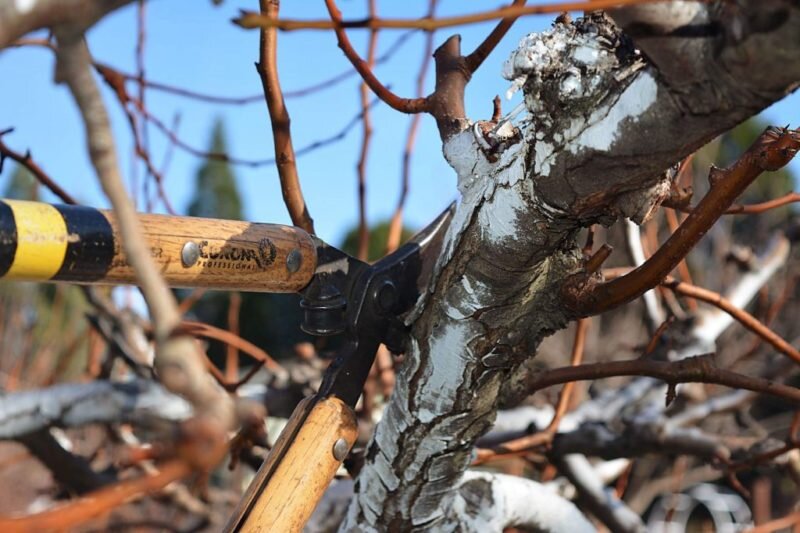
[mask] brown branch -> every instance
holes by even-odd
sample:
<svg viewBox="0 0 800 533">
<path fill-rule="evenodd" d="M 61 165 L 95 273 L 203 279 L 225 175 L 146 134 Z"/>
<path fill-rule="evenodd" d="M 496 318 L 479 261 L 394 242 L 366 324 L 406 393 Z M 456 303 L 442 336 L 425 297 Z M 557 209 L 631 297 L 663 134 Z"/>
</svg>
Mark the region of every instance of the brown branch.
<svg viewBox="0 0 800 533">
<path fill-rule="evenodd" d="M 287 374 L 286 370 L 265 351 L 234 333 L 205 323 L 190 321 L 184 321 L 178 326 L 177 331 L 191 335 L 204 337 L 222 342 L 228 345 L 232 346 L 248 355 L 260 363 L 271 372 L 276 373 Z"/>
<path fill-rule="evenodd" d="M 99 62 L 95 61 L 94 66 L 109 68 L 116 71 L 127 81 L 133 82 L 148 89 L 209 103 L 227 105 L 245 105 L 263 101 L 264 99 L 263 91 L 259 94 L 244 96 L 223 96 L 206 93 L 183 87 L 140 77 L 136 75 L 124 72 Z M 307 86 L 292 90 L 283 91 L 283 96 L 287 99 L 304 97 L 323 90 L 329 89 L 354 76 L 358 73 L 349 67 L 348 69 L 330 77 Z M 379 65 L 388 61 L 402 46 L 412 36 L 419 30 L 411 30 L 404 32 L 396 38 L 383 54 L 375 58 L 375 65 Z M 11 44 L 15 46 L 37 46 L 55 49 L 46 39 L 20 39 Z"/>
<path fill-rule="evenodd" d="M 439 18 L 399 19 L 376 19 L 372 18 L 344 21 L 340 18 L 336 20 L 312 20 L 280 19 L 252 12 L 244 11 L 233 22 L 247 29 L 260 28 L 276 28 L 282 31 L 348 29 L 419 29 L 427 31 L 477 23 L 499 19 L 516 18 L 521 16 L 554 13 L 560 13 L 564 11 L 589 10 L 600 10 L 633 5 L 659 2 L 664 0 L 592 0 L 565 2 L 547 5 L 525 6 L 514 6 L 466 15 Z"/>
<path fill-rule="evenodd" d="M 502 39 L 517 19 L 519 16 L 510 16 L 502 19 L 480 45 L 470 54 L 466 58 L 466 64 L 470 71 L 474 73 Z M 523 6 L 527 0 L 514 0 L 511 7 Z"/>
<path fill-rule="evenodd" d="M 680 226 L 680 222 L 674 209 L 666 209 L 664 212 L 667 223 L 671 233 L 675 233 Z M 677 267 L 680 279 L 686 283 L 693 284 L 693 280 L 685 257 L 679 263 Z M 697 312 L 697 303 L 694 299 L 690 298 L 687 301 L 687 306 L 690 312 Z"/>
<path fill-rule="evenodd" d="M 608 310 L 631 301 L 657 285 L 669 274 L 744 190 L 764 171 L 774 171 L 788 164 L 800 147 L 800 133 L 796 130 L 769 127 L 733 165 L 726 169 L 711 168 L 710 176 L 711 188 L 695 209 L 661 247 L 644 263 L 625 276 L 603 283 L 594 283 L 583 274 L 574 275 L 564 286 L 565 303 L 579 316 L 588 316 Z"/>
<path fill-rule="evenodd" d="M 750 214 L 758 214 L 793 203 L 800 202 L 800 193 L 792 192 L 778 198 L 754 204 L 734 204 L 725 211 L 725 214 L 741 215 Z M 691 213 L 696 207 L 688 205 L 675 204 L 671 203 L 669 205 L 665 202 L 663 205 L 685 213 Z"/>
<path fill-rule="evenodd" d="M 700 300 L 715 306 L 729 314 L 746 328 L 757 335 L 776 349 L 800 364 L 800 352 L 755 317 L 732 303 L 721 295 L 713 291 L 668 278 L 662 285 L 679 294 Z"/>
<path fill-rule="evenodd" d="M 77 201 L 54 181 L 47 174 L 32 158 L 30 152 L 26 152 L 24 155 L 14 151 L 5 144 L 2 137 L 14 130 L 11 128 L 0 131 L 0 173 L 5 159 L 10 158 L 27 169 L 37 180 L 67 204 L 77 204 Z"/>
<path fill-rule="evenodd" d="M 86 132 L 87 149 L 101 185 L 113 207 L 120 228 L 122 247 L 135 273 L 153 319 L 156 345 L 155 367 L 162 382 L 170 390 L 185 397 L 197 407 L 199 413 L 211 415 L 218 421 L 220 431 L 226 430 L 233 423 L 233 403 L 209 378 L 197 353 L 194 340 L 185 336 L 173 336 L 173 330 L 181 320 L 174 297 L 164 281 L 151 257 L 143 236 L 134 207 L 123 185 L 109 118 L 99 89 L 93 77 L 90 53 L 83 37 L 64 30 L 56 32 L 58 42 L 56 79 L 69 87 L 81 114 Z"/>
<path fill-rule="evenodd" d="M 800 403 L 800 389 L 765 379 L 744 375 L 716 367 L 714 363 L 714 354 L 708 354 L 671 362 L 660 361 L 649 359 L 641 359 L 588 364 L 575 367 L 562 367 L 538 373 L 529 377 L 526 382 L 526 389 L 532 393 L 554 385 L 575 381 L 592 380 L 623 376 L 647 376 L 665 381 L 669 384 L 688 383 L 693 382 L 715 384 L 767 394 L 782 398 L 792 403 Z"/>
<path fill-rule="evenodd" d="M 227 319 L 227 327 L 231 334 L 239 336 L 239 322 L 242 299 L 240 292 L 233 292 L 229 295 Z M 234 344 L 226 344 L 226 357 L 225 376 L 227 381 L 232 382 L 238 379 L 239 372 L 238 349 Z"/>
<path fill-rule="evenodd" d="M 569 406 L 575 382 L 570 382 L 565 384 L 559 395 L 558 403 L 552 420 L 544 431 L 552 435 L 556 433 L 559 424 Z M 578 366 L 582 363 L 586 341 L 586 336 L 590 322 L 589 319 L 581 319 L 577 321 L 570 366 Z"/>
<path fill-rule="evenodd" d="M 290 215 L 293 224 L 310 233 L 314 233 L 314 224 L 305 202 L 299 179 L 291 134 L 290 118 L 281 90 L 277 67 L 277 31 L 273 29 L 263 29 L 260 33 L 259 62 L 255 65 L 260 77 L 271 121 L 274 147 L 283 198 Z M 259 0 L 262 13 L 269 17 L 277 17 L 279 10 L 279 0 Z"/>
<path fill-rule="evenodd" d="M 127 118 L 134 143 L 134 153 L 145 165 L 148 172 L 155 180 L 159 196 L 168 212 L 174 215 L 176 213 L 169 200 L 163 185 L 163 177 L 161 173 L 152 162 L 150 155 L 143 138 L 144 125 L 140 125 L 136 115 L 129 104 L 134 103 L 134 108 L 140 110 L 145 117 L 145 106 L 140 94 L 139 98 L 132 98 L 127 91 L 123 79 L 118 72 L 102 65 L 94 65 L 96 70 L 100 73 L 103 79 L 114 93 Z"/>
<path fill-rule="evenodd" d="M 7 532 L 48 531 L 67 530 L 110 512 L 117 507 L 143 495 L 157 491 L 174 481 L 191 475 L 193 471 L 191 465 L 181 460 L 174 460 L 162 465 L 157 475 L 146 475 L 133 479 L 120 482 L 63 505 L 33 515 L 14 518 L 0 518 L 0 529 Z"/>
<path fill-rule="evenodd" d="M 151 123 L 168 138 L 173 145 L 188 153 L 197 157 L 252 167 L 257 167 L 275 164 L 279 161 L 275 158 L 259 159 L 245 159 L 231 156 L 223 152 L 211 152 L 195 148 L 180 139 L 174 129 L 167 126 L 157 117 L 153 115 L 145 108 L 139 104 L 137 99 L 132 98 L 132 103 L 137 106 L 137 110 Z M 360 120 L 362 115 L 360 111 L 346 125 L 333 135 L 313 142 L 299 149 L 294 153 L 295 157 L 303 156 L 325 146 L 332 144 L 343 139 Z M 374 106 L 380 101 L 376 98 L 371 102 L 370 107 Z"/>
<path fill-rule="evenodd" d="M 330 23 L 335 32 L 340 48 L 364 81 L 377 96 L 388 105 L 394 109 L 406 113 L 420 113 L 428 110 L 428 103 L 426 99 L 422 98 L 409 99 L 399 97 L 380 82 L 374 74 L 369 64 L 360 57 L 353 47 L 342 24 L 342 16 L 334 0 L 325 0 L 331 18 Z M 271 20 L 278 20 L 274 16 Z"/>
</svg>

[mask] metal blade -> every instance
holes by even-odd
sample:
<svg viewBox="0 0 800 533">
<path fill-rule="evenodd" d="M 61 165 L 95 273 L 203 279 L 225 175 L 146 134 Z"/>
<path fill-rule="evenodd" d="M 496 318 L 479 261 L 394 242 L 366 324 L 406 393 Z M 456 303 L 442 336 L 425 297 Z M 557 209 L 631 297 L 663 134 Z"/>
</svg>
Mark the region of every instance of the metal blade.
<svg viewBox="0 0 800 533">
<path fill-rule="evenodd" d="M 407 291 L 413 287 L 414 299 L 424 293 L 428 288 L 436 264 L 442 249 L 445 237 L 455 210 L 456 202 L 453 202 L 427 226 L 416 234 L 406 243 L 397 250 L 378 261 L 374 266 L 378 270 L 388 269 L 401 262 L 408 262 L 413 255 L 415 266 L 412 273 L 414 280 L 404 280 L 403 288 Z"/>
</svg>

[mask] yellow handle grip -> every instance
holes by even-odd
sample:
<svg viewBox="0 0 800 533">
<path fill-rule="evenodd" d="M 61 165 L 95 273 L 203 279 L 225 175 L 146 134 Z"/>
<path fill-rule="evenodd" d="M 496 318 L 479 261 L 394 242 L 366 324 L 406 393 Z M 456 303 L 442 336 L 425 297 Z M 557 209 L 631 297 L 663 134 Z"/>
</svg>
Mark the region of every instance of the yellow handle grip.
<svg viewBox="0 0 800 533">
<path fill-rule="evenodd" d="M 345 457 L 355 442 L 357 435 L 357 426 L 354 410 L 335 396 L 322 399 L 309 397 L 298 405 L 287 425 L 238 506 L 226 528 L 225 532 L 301 532 Z"/>
<path fill-rule="evenodd" d="M 139 214 L 138 218 L 152 257 L 170 286 L 270 292 L 296 292 L 308 284 L 316 268 L 316 247 L 311 237 L 301 229 L 289 226 L 176 216 Z M 38 281 L 66 281 L 88 284 L 136 284 L 135 275 L 122 249 L 118 225 L 113 212 L 78 206 L 66 206 L 3 199 L 0 203 L 0 278 Z"/>
</svg>

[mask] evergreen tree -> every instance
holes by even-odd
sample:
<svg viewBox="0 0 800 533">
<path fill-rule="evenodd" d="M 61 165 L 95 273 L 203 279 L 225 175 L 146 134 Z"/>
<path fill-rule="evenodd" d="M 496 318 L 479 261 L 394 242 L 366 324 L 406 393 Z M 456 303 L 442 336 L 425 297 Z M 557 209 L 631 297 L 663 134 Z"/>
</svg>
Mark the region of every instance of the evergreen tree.
<svg viewBox="0 0 800 533">
<path fill-rule="evenodd" d="M 21 165 L 17 165 L 6 188 L 3 193 L 4 198 L 20 200 L 29 200 L 33 201 L 38 200 L 38 182 L 32 174 L 26 168 Z"/>
<path fill-rule="evenodd" d="M 239 322 L 240 336 L 261 347 L 279 359 L 292 353 L 292 348 L 297 342 L 309 340 L 308 336 L 302 333 L 299 328 L 301 314 L 298 295 L 254 293 L 243 293 L 242 297 Z M 225 161 L 208 160 L 197 171 L 194 196 L 188 208 L 189 216 L 238 220 L 244 219 L 241 198 L 238 191 L 235 174 L 231 165 Z M 199 320 L 227 329 L 227 316 L 230 303 L 229 292 L 211 291 L 196 303 L 192 311 Z M 226 153 L 228 148 L 224 124 L 218 119 L 212 129 L 209 152 Z M 209 354 L 213 361 L 224 361 L 225 348 L 214 342 L 210 347 Z"/>
<path fill-rule="evenodd" d="M 231 166 L 228 162 L 209 159 L 199 168 L 196 177 L 195 194 L 187 212 L 191 216 L 239 220 L 243 218 L 241 199 L 236 184 L 236 177 Z M 213 153 L 227 153 L 227 143 L 224 124 L 221 119 L 217 119 L 213 126 L 209 151 Z"/>
<path fill-rule="evenodd" d="M 385 255 L 390 223 L 389 221 L 384 221 L 370 228 L 369 234 L 368 251 L 367 255 L 370 262 L 378 260 Z M 349 254 L 356 256 L 358 248 L 359 232 L 358 225 L 346 233 L 341 249 Z M 402 227 L 400 243 L 407 241 L 414 233 L 410 228 Z"/>
</svg>

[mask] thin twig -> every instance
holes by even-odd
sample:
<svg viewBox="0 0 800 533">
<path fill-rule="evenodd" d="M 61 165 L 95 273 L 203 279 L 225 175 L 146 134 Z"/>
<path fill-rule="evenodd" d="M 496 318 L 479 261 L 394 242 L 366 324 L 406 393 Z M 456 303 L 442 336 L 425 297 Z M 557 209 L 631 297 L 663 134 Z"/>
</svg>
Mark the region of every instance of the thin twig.
<svg viewBox="0 0 800 533">
<path fill-rule="evenodd" d="M 800 364 L 800 352 L 758 319 L 746 311 L 734 305 L 719 293 L 672 279 L 666 279 L 662 285 L 679 294 L 700 300 L 715 306 L 729 314 L 749 330 L 757 335 L 776 349 Z"/>
<path fill-rule="evenodd" d="M 215 104 L 228 105 L 246 105 L 264 101 L 263 92 L 253 95 L 237 97 L 220 96 L 206 93 L 187 88 L 147 79 L 141 79 L 138 75 L 122 72 L 115 68 L 124 79 L 141 85 L 148 89 L 167 93 L 182 97 Z M 284 91 L 283 96 L 287 99 L 304 97 L 334 87 L 358 74 L 352 68 L 347 69 L 326 79 L 298 89 Z M 387 62 L 418 30 L 412 29 L 404 32 L 398 36 L 386 50 L 386 51 L 375 59 L 376 66 Z M 48 46 L 48 40 L 20 39 L 14 44 L 23 45 Z M 111 68 L 110 66 L 95 61 L 95 65 Z"/>
<path fill-rule="evenodd" d="M 407 99 L 399 97 L 377 79 L 368 63 L 362 60 L 353 47 L 342 25 L 342 16 L 334 0 L 325 0 L 331 19 L 332 27 L 335 31 L 339 46 L 359 74 L 372 91 L 393 109 L 406 113 L 418 113 L 428 111 L 428 100 L 424 98 Z M 276 15 L 272 20 L 278 20 Z"/>
<path fill-rule="evenodd" d="M 419 29 L 427 31 L 500 19 L 516 18 L 521 16 L 554 13 L 566 11 L 597 10 L 633 5 L 659 2 L 664 0 L 592 0 L 586 1 L 563 2 L 549 5 L 523 6 L 512 6 L 473 14 L 439 18 L 401 19 L 365 19 L 344 21 L 340 18 L 329 20 L 322 19 L 314 20 L 281 19 L 243 10 L 241 16 L 232 21 L 245 28 L 276 28 L 282 31 L 307 30 L 367 29 Z"/>
<path fill-rule="evenodd" d="M 475 72 L 506 34 L 513 24 L 517 20 L 518 16 L 510 16 L 502 19 L 492 31 L 476 49 L 466 57 L 466 64 L 471 72 Z M 514 0 L 510 7 L 523 7 L 527 0 Z"/>
<path fill-rule="evenodd" d="M 274 149 L 284 202 L 289 212 L 293 224 L 310 233 L 314 233 L 314 224 L 305 202 L 299 179 L 291 134 L 290 119 L 281 90 L 277 67 L 277 31 L 273 29 L 263 29 L 260 34 L 259 61 L 256 65 L 256 69 L 261 79 L 265 98 L 269 112 L 272 128 Z M 277 18 L 280 5 L 279 0 L 260 0 L 261 13 L 269 17 Z"/>
<path fill-rule="evenodd" d="M 745 375 L 715 367 L 713 354 L 691 357 L 673 362 L 660 361 L 649 359 L 640 359 L 624 361 L 614 361 L 557 368 L 533 375 L 526 381 L 526 389 L 533 392 L 555 385 L 573 381 L 593 380 L 621 376 L 647 376 L 659 379 L 671 384 L 694 382 L 715 384 L 773 395 L 795 403 L 800 403 L 800 389 L 765 379 Z"/>
<path fill-rule="evenodd" d="M 792 192 L 777 198 L 763 202 L 752 204 L 735 204 L 728 208 L 724 214 L 735 215 L 761 214 L 770 210 L 782 207 L 789 204 L 800 202 L 800 193 Z M 664 202 L 664 205 L 685 213 L 690 213 L 697 207 L 689 205 L 683 205 Z"/>
<path fill-rule="evenodd" d="M 82 35 L 58 31 L 56 35 L 58 40 L 57 63 L 57 80 L 65 82 L 73 95 L 85 123 L 87 147 L 98 178 L 114 209 L 120 230 L 123 250 L 135 273 L 153 319 L 156 344 L 155 366 L 161 380 L 168 389 L 185 397 L 197 407 L 200 413 L 212 414 L 217 420 L 222 432 L 233 423 L 233 406 L 229 399 L 209 378 L 197 353 L 194 341 L 186 336 L 173 337 L 173 331 L 181 320 L 174 297 L 159 272 L 149 253 L 134 207 L 123 186 L 108 114 L 98 87 L 93 77 L 90 54 Z"/>
<path fill-rule="evenodd" d="M 54 194 L 67 204 L 77 204 L 76 200 L 53 180 L 49 176 L 32 158 L 30 152 L 26 152 L 24 155 L 14 151 L 5 144 L 2 137 L 14 130 L 12 128 L 0 131 L 0 171 L 2 171 L 3 162 L 5 158 L 10 158 L 27 169 L 38 181 L 49 189 Z"/>
<path fill-rule="evenodd" d="M 566 303 L 577 314 L 583 316 L 593 315 L 629 302 L 660 283 L 690 251 L 734 201 L 762 172 L 778 170 L 790 162 L 800 147 L 800 132 L 786 128 L 768 127 L 734 165 L 726 169 L 712 168 L 710 175 L 711 189 L 671 237 L 643 264 L 626 275 L 604 283 L 594 283 L 583 274 L 578 274 L 566 283 L 563 291 Z"/>
</svg>

